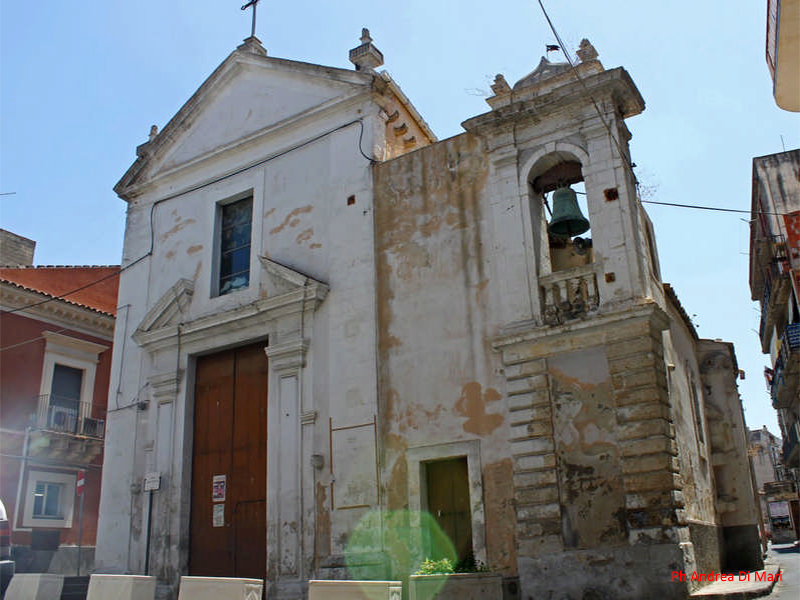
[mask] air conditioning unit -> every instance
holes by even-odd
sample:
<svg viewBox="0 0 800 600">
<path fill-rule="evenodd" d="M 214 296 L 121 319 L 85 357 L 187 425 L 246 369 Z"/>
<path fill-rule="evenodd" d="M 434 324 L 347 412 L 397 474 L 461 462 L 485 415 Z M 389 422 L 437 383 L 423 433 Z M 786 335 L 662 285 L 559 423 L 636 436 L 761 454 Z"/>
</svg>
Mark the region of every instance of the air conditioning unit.
<svg viewBox="0 0 800 600">
<path fill-rule="evenodd" d="M 51 406 L 49 407 L 48 418 L 48 427 L 58 431 L 74 432 L 76 423 L 77 414 L 74 409 L 58 406 Z"/>
<path fill-rule="evenodd" d="M 88 418 L 83 419 L 83 425 L 82 432 L 85 436 L 101 438 L 103 437 L 104 429 L 104 419 Z"/>
</svg>

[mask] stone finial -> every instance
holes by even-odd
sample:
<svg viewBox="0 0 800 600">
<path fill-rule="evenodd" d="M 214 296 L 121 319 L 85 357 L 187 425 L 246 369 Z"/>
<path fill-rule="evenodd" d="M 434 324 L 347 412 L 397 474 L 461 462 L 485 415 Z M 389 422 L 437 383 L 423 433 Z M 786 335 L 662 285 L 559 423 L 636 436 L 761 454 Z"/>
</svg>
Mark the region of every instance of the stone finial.
<svg viewBox="0 0 800 600">
<path fill-rule="evenodd" d="M 149 137 L 149 141 L 152 142 L 158 134 L 158 129 L 157 125 L 152 125 L 150 130 Z"/>
<path fill-rule="evenodd" d="M 373 72 L 375 68 L 381 66 L 384 62 L 383 55 L 374 45 L 368 29 L 363 27 L 360 40 L 362 45 L 350 50 L 349 55 L 349 59 L 355 66 L 356 70 L 362 71 Z"/>
<path fill-rule="evenodd" d="M 590 43 L 588 39 L 584 38 L 580 43 L 579 48 L 576 52 L 581 62 L 586 62 L 597 59 L 598 54 L 594 46 Z"/>
<path fill-rule="evenodd" d="M 502 74 L 497 74 L 491 87 L 492 92 L 496 95 L 499 95 L 507 93 L 511 91 L 511 87 L 510 86 Z"/>
</svg>

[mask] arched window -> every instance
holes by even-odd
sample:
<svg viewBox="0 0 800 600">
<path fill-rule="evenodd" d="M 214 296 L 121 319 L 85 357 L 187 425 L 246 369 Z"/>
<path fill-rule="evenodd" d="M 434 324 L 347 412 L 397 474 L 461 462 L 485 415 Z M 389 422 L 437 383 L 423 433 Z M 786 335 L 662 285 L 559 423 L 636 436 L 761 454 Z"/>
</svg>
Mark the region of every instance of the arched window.
<svg viewBox="0 0 800 600">
<path fill-rule="evenodd" d="M 564 151 L 556 151 L 539 158 L 530 170 L 528 180 L 532 228 L 538 264 L 539 281 L 542 298 L 544 322 L 555 325 L 579 317 L 598 306 L 599 298 L 594 263 L 594 252 L 582 163 L 574 154 Z"/>
</svg>

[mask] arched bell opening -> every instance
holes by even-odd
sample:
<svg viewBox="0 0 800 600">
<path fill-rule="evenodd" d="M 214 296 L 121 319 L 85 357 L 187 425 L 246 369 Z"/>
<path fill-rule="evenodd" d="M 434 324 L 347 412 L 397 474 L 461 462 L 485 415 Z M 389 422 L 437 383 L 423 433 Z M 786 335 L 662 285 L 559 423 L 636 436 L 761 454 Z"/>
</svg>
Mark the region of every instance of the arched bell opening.
<svg viewBox="0 0 800 600">
<path fill-rule="evenodd" d="M 532 171 L 529 181 L 532 191 L 533 201 L 542 203 L 543 210 L 536 211 L 545 219 L 539 230 L 544 239 L 550 264 L 550 272 L 562 271 L 594 263 L 594 255 L 590 223 L 581 163 L 569 157 L 559 155 L 545 157 Z"/>
<path fill-rule="evenodd" d="M 538 283 L 542 322 L 551 325 L 558 325 L 574 319 L 582 318 L 588 313 L 598 308 L 600 301 L 590 220 L 583 174 L 586 157 L 576 146 L 574 151 L 562 148 L 538 158 L 531 167 L 527 177 L 529 192 L 534 247 L 538 258 Z"/>
</svg>

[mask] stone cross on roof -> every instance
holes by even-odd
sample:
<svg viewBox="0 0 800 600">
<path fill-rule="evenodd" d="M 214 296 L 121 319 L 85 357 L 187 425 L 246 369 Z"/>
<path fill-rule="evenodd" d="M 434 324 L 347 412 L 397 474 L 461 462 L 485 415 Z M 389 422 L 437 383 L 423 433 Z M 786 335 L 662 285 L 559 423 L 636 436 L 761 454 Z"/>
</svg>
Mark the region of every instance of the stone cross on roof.
<svg viewBox="0 0 800 600">
<path fill-rule="evenodd" d="M 241 7 L 242 12 L 248 8 L 252 7 L 253 10 L 252 15 L 251 37 L 255 37 L 256 17 L 256 11 L 257 5 L 260 0 L 250 0 Z"/>
</svg>

